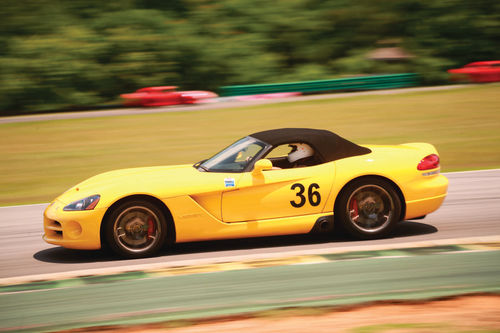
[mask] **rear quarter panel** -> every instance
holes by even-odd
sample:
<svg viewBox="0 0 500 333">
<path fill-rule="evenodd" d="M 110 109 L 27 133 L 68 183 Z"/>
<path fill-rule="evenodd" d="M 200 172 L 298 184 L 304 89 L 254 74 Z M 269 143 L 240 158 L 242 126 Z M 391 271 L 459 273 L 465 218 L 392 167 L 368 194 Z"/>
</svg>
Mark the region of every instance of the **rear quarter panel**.
<svg viewBox="0 0 500 333">
<path fill-rule="evenodd" d="M 411 202 L 421 200 L 425 198 L 442 195 L 444 186 L 444 191 L 446 194 L 447 182 L 441 178 L 447 179 L 437 172 L 431 175 L 423 175 L 440 169 L 428 170 L 424 172 L 417 170 L 417 166 L 421 159 L 430 154 L 438 154 L 433 145 L 425 143 L 407 143 L 407 144 L 388 146 L 378 146 L 376 145 L 366 146 L 373 151 L 369 154 L 342 159 L 335 162 L 336 166 L 336 175 L 332 192 L 324 209 L 333 209 L 336 199 L 344 187 L 351 181 L 360 177 L 367 176 L 377 176 L 389 179 L 399 188 L 403 196 L 405 206 Z M 412 215 L 419 214 L 419 211 L 410 213 Z M 406 218 L 418 216 L 410 216 L 406 214 Z"/>
</svg>

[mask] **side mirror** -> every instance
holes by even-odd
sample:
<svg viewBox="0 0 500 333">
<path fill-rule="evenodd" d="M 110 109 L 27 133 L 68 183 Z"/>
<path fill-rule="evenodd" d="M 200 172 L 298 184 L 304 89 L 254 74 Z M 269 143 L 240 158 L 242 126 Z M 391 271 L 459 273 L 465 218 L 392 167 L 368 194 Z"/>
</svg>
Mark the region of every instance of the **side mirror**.
<svg viewBox="0 0 500 333">
<path fill-rule="evenodd" d="M 253 172 L 252 172 L 254 175 L 262 173 L 262 171 L 269 170 L 271 170 L 273 166 L 272 167 L 272 162 L 268 159 L 263 159 L 259 160 L 255 163 Z"/>
</svg>

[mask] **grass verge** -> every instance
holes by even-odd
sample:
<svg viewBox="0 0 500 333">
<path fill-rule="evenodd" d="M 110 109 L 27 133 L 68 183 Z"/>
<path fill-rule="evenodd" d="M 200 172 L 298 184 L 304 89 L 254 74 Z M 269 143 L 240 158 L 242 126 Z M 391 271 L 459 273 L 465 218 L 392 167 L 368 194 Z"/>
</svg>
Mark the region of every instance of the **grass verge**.
<svg viewBox="0 0 500 333">
<path fill-rule="evenodd" d="M 285 103 L 229 109 L 127 116 L 4 124 L 0 125 L 0 205 L 6 205 L 47 202 L 74 184 L 98 173 L 119 168 L 188 163 L 193 163 L 209 156 L 241 137 L 254 132 L 278 127 L 304 127 L 328 129 L 358 143 L 391 144 L 410 142 L 429 142 L 436 146 L 442 158 L 443 171 L 500 168 L 500 84 L 490 84 L 445 91 L 416 92 L 393 95 L 360 96 L 347 98 Z"/>
</svg>

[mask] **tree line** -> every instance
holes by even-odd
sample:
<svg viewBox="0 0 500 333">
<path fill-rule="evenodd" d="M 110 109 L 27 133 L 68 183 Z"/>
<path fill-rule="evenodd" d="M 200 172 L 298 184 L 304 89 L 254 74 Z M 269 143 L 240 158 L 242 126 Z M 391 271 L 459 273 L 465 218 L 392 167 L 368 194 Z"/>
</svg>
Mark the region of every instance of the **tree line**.
<svg viewBox="0 0 500 333">
<path fill-rule="evenodd" d="M 176 85 L 183 89 L 216 90 L 224 85 L 282 82 L 323 79 L 352 75 L 412 72 L 419 74 L 424 84 L 444 83 L 448 79 L 446 69 L 479 60 L 500 59 L 500 2 L 495 0 L 277 0 L 124 0 L 120 1 L 82 0 L 3 0 L 0 12 L 0 114 L 10 114 L 93 106 L 117 102 L 119 94 L 154 85 Z M 389 44 L 396 45 L 410 56 L 402 61 L 378 61 L 367 58 L 367 53 Z"/>
</svg>

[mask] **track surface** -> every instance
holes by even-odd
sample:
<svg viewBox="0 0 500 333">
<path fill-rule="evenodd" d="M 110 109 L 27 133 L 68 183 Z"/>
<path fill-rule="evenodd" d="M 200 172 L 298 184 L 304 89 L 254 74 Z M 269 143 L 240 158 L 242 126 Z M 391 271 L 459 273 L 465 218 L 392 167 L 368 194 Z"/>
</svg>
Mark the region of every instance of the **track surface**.
<svg viewBox="0 0 500 333">
<path fill-rule="evenodd" d="M 262 99 L 239 101 L 235 98 L 227 97 L 220 98 L 219 102 L 190 105 L 181 105 L 157 107 L 139 108 L 126 108 L 102 111 L 86 111 L 28 115 L 5 117 L 0 117 L 0 124 L 53 120 L 72 119 L 89 118 L 146 114 L 157 113 L 194 111 L 242 107 L 284 102 L 295 102 L 359 96 L 370 95 L 383 95 L 430 91 L 447 90 L 473 86 L 473 84 L 462 84 L 458 85 L 452 85 L 428 87 L 404 88 L 372 91 L 354 92 L 325 94 L 302 96 L 283 98 Z"/>
<path fill-rule="evenodd" d="M 391 238 L 371 241 L 349 241 L 345 239 L 306 235 L 238 240 L 233 240 L 179 244 L 154 258 L 131 260 L 122 260 L 101 251 L 82 251 L 70 250 L 44 243 L 42 239 L 42 213 L 46 204 L 0 208 L 0 226 L 3 231 L 0 235 L 0 278 L 90 269 L 138 265 L 156 263 L 213 260 L 226 260 L 230 258 L 267 256 L 275 254 L 294 254 L 327 249 L 351 248 L 355 246 L 386 245 L 402 243 L 470 237 L 500 235 L 500 169 L 469 172 L 447 174 L 450 181 L 449 195 L 440 209 L 423 220 L 402 222 Z"/>
</svg>

